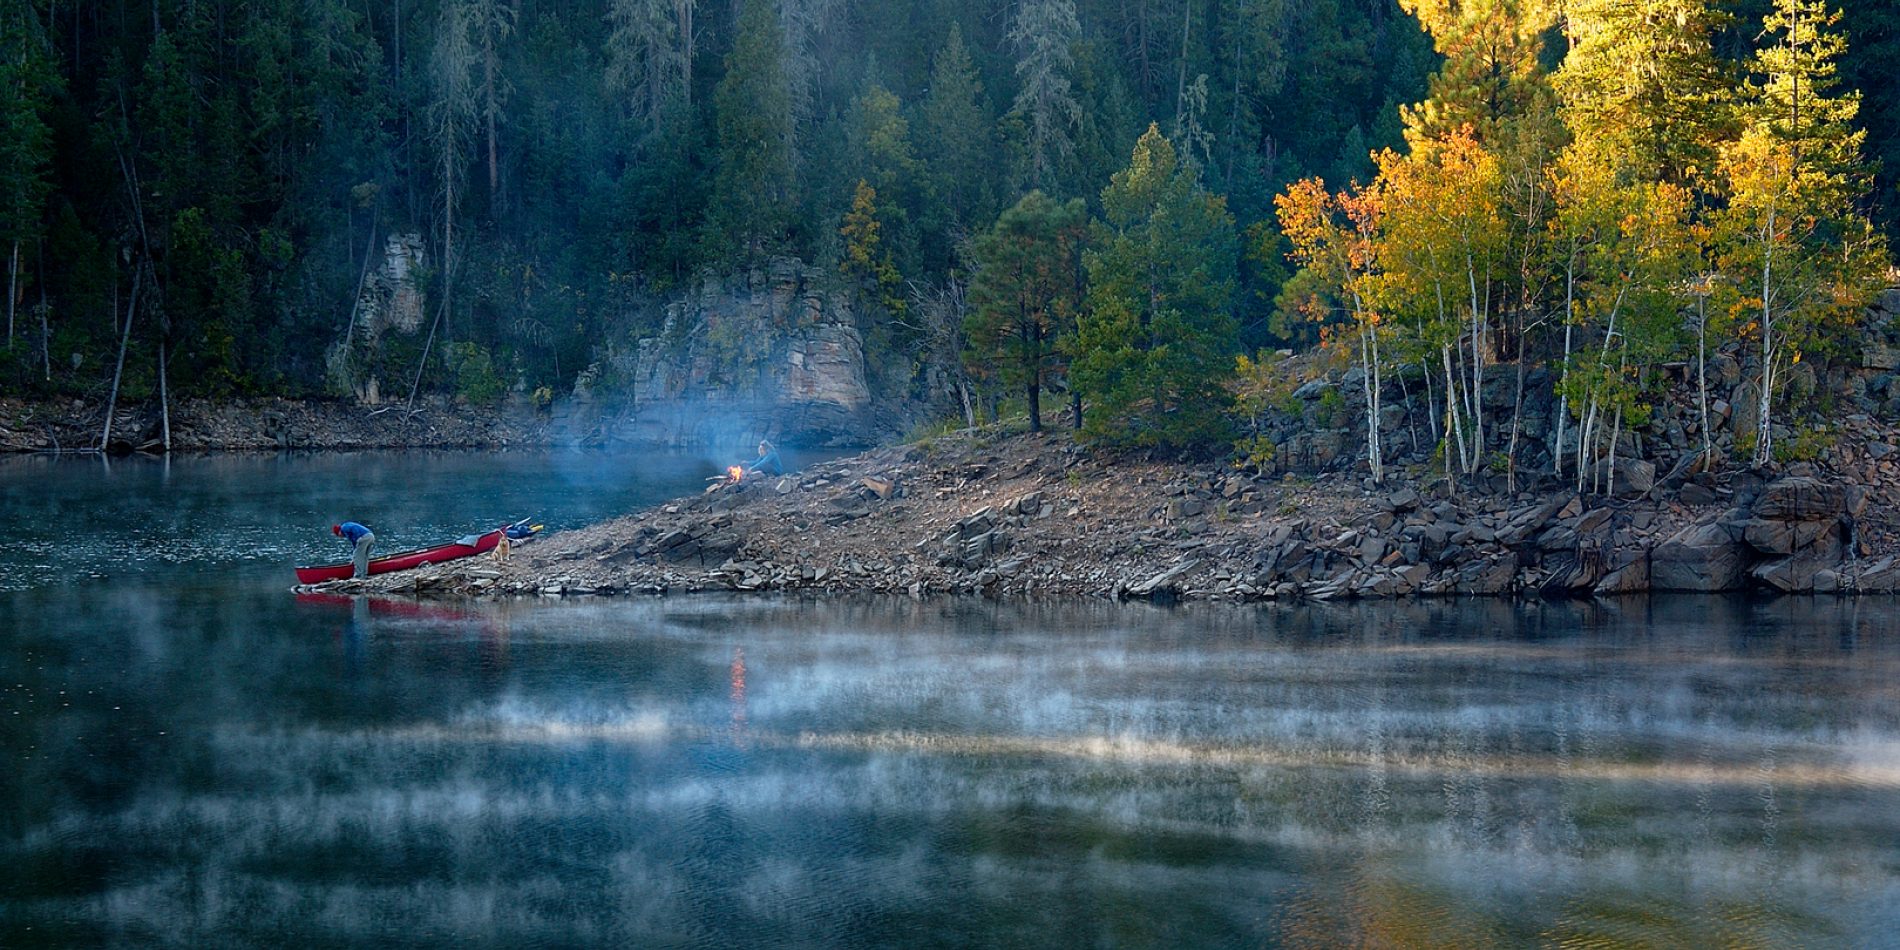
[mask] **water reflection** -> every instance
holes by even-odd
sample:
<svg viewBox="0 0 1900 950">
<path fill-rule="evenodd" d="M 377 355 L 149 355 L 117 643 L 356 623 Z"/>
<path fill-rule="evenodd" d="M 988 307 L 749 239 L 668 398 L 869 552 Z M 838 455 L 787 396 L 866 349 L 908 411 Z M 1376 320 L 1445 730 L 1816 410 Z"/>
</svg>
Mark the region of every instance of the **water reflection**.
<svg viewBox="0 0 1900 950">
<path fill-rule="evenodd" d="M 387 942 L 476 934 L 496 944 L 1210 944 L 1469 946 L 1879 944 L 1893 928 L 1900 794 L 1894 611 L 1877 601 L 1666 600 L 1533 606 L 1469 601 L 1230 610 L 931 601 L 682 600 L 468 607 L 171 586 L 118 589 L 95 600 L 36 590 L 1 597 L 0 719 L 11 768 L 0 770 L 0 946 L 59 939 L 100 943 Z"/>
<path fill-rule="evenodd" d="M 702 456 L 653 453 L 635 457 L 580 451 L 485 452 L 404 452 L 187 456 L 176 459 L 32 456 L 0 458 L 0 517 L 12 526 L 8 545 L 0 548 L 0 591 L 130 576 L 146 579 L 216 572 L 227 575 L 281 578 L 291 564 L 338 559 L 340 550 L 326 527 L 345 519 L 372 524 L 387 551 L 420 546 L 531 515 L 555 529 L 589 523 L 698 489 L 715 465 Z"/>
</svg>

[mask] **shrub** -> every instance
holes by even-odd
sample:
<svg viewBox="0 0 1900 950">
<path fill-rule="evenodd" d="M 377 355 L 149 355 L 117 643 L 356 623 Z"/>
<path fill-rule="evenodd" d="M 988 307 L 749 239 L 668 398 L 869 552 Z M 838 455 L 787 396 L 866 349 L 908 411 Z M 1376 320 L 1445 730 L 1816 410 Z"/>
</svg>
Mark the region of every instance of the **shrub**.
<svg viewBox="0 0 1900 950">
<path fill-rule="evenodd" d="M 486 349 L 471 341 L 462 341 L 448 345 L 447 358 L 457 395 L 471 405 L 492 406 L 500 402 L 506 391 L 506 383 L 495 369 L 490 355 Z"/>
</svg>

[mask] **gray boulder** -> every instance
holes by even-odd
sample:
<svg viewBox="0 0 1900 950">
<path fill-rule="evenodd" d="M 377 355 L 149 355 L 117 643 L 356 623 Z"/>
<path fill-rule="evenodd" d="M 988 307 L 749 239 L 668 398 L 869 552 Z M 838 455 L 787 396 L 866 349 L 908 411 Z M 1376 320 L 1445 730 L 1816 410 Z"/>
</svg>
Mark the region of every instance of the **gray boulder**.
<svg viewBox="0 0 1900 950">
<path fill-rule="evenodd" d="M 1653 550 L 1650 559 L 1650 585 L 1652 589 L 1707 592 L 1735 590 L 1743 587 L 1750 558 L 1749 548 L 1739 542 L 1722 523 L 1711 522 L 1685 527 Z"/>
<path fill-rule="evenodd" d="M 1838 482 L 1829 482 L 1811 477 L 1789 477 L 1780 479 L 1766 486 L 1755 502 L 1752 513 L 1755 518 L 1773 520 L 1812 520 L 1839 516 L 1846 508 L 1846 487 Z"/>
<path fill-rule="evenodd" d="M 1651 589 L 1651 570 L 1650 559 L 1646 556 L 1642 556 L 1604 576 L 1596 585 L 1594 592 L 1599 595 L 1611 595 L 1643 592 Z"/>
<path fill-rule="evenodd" d="M 1840 546 L 1837 538 L 1829 538 L 1805 548 L 1787 557 L 1757 565 L 1750 573 L 1757 583 L 1784 593 L 1808 592 L 1815 590 L 1817 575 L 1824 571 L 1830 571 L 1838 566 L 1840 558 Z"/>
<path fill-rule="evenodd" d="M 1836 520 L 1779 521 L 1760 519 L 1751 519 L 1744 523 L 1744 539 L 1751 547 L 1765 555 L 1788 555 L 1807 547 L 1836 527 Z"/>
</svg>

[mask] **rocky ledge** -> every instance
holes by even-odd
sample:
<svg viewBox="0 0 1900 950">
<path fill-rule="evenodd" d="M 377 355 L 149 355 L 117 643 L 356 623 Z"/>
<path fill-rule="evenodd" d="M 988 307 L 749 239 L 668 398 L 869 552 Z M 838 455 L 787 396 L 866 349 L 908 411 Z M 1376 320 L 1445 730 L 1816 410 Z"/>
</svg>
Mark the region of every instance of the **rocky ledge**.
<svg viewBox="0 0 1900 950">
<path fill-rule="evenodd" d="M 595 595 L 722 590 L 1072 596 L 1239 601 L 1445 595 L 1589 596 L 1652 591 L 1892 592 L 1900 588 L 1896 535 L 1900 473 L 1878 447 L 1843 447 L 1838 463 L 1799 464 L 1774 472 L 1737 471 L 1661 484 L 1620 484 L 1621 498 L 1551 490 L 1513 494 L 1458 493 L 1443 479 L 1371 488 L 1338 475 L 1313 480 L 1167 462 L 1098 458 L 1054 434 L 988 440 L 976 435 L 875 451 L 782 477 L 713 484 L 704 493 L 609 522 L 538 539 L 501 560 L 486 558 L 324 586 L 325 590 L 446 596 Z"/>
</svg>

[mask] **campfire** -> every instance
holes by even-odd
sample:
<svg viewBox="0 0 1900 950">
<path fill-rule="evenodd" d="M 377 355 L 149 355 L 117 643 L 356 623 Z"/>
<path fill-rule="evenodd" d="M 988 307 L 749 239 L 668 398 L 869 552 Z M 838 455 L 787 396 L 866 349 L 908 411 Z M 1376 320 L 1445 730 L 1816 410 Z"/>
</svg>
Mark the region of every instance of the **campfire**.
<svg viewBox="0 0 1900 950">
<path fill-rule="evenodd" d="M 744 481 L 747 474 L 743 466 L 734 465 L 726 468 L 723 474 L 707 477 L 708 484 L 704 492 L 711 493 L 739 485 Z"/>
</svg>

